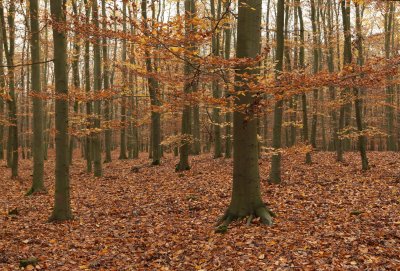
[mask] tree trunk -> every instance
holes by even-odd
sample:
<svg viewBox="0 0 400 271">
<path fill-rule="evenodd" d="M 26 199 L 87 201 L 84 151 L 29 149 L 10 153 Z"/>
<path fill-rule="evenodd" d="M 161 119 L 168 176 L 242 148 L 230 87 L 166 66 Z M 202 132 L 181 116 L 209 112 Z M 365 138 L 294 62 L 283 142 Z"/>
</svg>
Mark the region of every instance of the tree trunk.
<svg viewBox="0 0 400 271">
<path fill-rule="evenodd" d="M 353 90 L 355 98 L 355 111 L 357 128 L 359 133 L 358 140 L 358 145 L 362 163 L 362 170 L 369 170 L 368 160 L 366 152 L 366 137 L 363 133 L 363 129 L 362 108 L 362 99 L 359 92 L 360 92 L 358 88 L 354 87 Z M 362 20 L 360 12 L 359 4 L 355 2 L 356 10 L 356 23 L 357 37 L 358 61 L 358 65 L 363 66 L 364 64 L 363 48 L 362 39 L 363 39 L 362 34 L 362 24 L 361 20 Z"/>
<path fill-rule="evenodd" d="M 85 43 L 84 69 L 85 73 L 85 91 L 88 96 L 91 90 L 90 81 L 91 83 L 90 76 L 90 45 L 89 40 L 86 40 Z M 85 148 L 86 156 L 86 170 L 88 173 L 92 172 L 93 157 L 92 156 L 92 134 L 90 133 L 86 138 L 86 144 Z M 92 126 L 92 103 L 90 100 L 86 102 L 86 113 L 88 117 L 88 122 L 87 129 L 91 130 Z M 86 24 L 89 24 L 90 12 L 90 6 L 87 0 L 85 2 Z"/>
<path fill-rule="evenodd" d="M 244 95 L 237 95 L 235 102 L 238 107 L 243 106 L 249 106 L 250 110 L 246 113 L 238 111 L 234 112 L 234 123 L 233 134 L 234 132 L 233 184 L 231 200 L 229 207 L 219 222 L 219 226 L 217 230 L 225 229 L 231 221 L 249 216 L 249 223 L 253 217 L 260 217 L 262 223 L 270 225 L 272 221 L 270 213 L 261 198 L 258 159 L 257 124 L 257 119 L 251 106 L 255 98 L 248 90 L 248 85 L 239 86 L 236 84 L 235 91 L 240 92 L 247 91 Z M 261 16 L 262 0 L 239 0 L 238 26 L 237 39 L 237 58 L 254 58 L 260 53 L 261 23 Z M 246 69 L 255 65 L 243 64 L 237 67 L 235 79 L 236 82 L 243 82 L 243 73 L 256 75 L 260 72 L 255 69 Z"/>
<path fill-rule="evenodd" d="M 280 152 L 281 144 L 281 132 L 282 128 L 283 108 L 283 100 L 281 97 L 277 97 L 277 101 L 275 102 L 274 113 L 273 137 L 272 142 L 272 146 L 274 150 L 274 154 L 272 155 L 271 168 L 269 179 L 269 183 L 274 183 L 276 184 L 281 183 L 281 156 Z M 283 68 L 284 42 L 284 19 L 285 7 L 284 0 L 278 0 L 277 8 L 276 27 L 277 25 L 276 36 L 276 58 L 275 60 L 276 64 L 275 68 L 277 80 L 279 81 L 279 75 Z"/>
<path fill-rule="evenodd" d="M 42 101 L 40 97 L 41 89 L 41 64 L 32 64 L 31 79 L 33 98 L 33 169 L 33 177 L 32 186 L 27 194 L 29 195 L 40 191 L 45 190 L 43 178 L 44 173 L 43 130 L 43 120 Z M 31 27 L 31 62 L 36 63 L 40 62 L 40 37 L 38 17 L 38 0 L 30 0 L 29 6 Z"/>
<path fill-rule="evenodd" d="M 4 68 L 1 66 L 4 65 L 4 55 L 3 42 L 0 42 L 0 117 L 4 118 L 4 102 L 3 98 L 5 94 L 5 81 L 4 79 L 5 77 Z M 0 159 L 4 159 L 4 146 L 3 142 L 4 138 L 4 127 L 1 123 L 0 126 Z M 3 40 L 2 32 L 2 21 L 0 18 L 0 40 Z"/>
<path fill-rule="evenodd" d="M 56 140 L 56 153 L 55 176 L 55 202 L 53 211 L 49 221 L 60 221 L 72 219 L 72 213 L 70 205 L 69 165 L 68 158 L 68 100 L 58 98 L 55 102 L 55 124 L 57 132 L 55 136 Z M 66 23 L 65 12 L 65 1 L 61 0 L 51 0 L 51 14 L 54 21 L 53 28 L 54 56 L 55 94 L 61 97 L 67 97 L 68 93 L 67 56 L 67 40 L 65 30 L 61 27 L 57 28 L 58 25 L 62 26 Z"/>
<path fill-rule="evenodd" d="M 181 132 L 182 140 L 179 152 L 180 158 L 178 165 L 176 167 L 176 171 L 190 170 L 189 158 L 189 154 L 191 143 L 191 123 L 192 119 L 191 114 L 191 105 L 185 104 L 184 107 L 182 117 L 182 126 Z M 185 38 L 189 41 L 192 33 L 195 31 L 194 26 L 191 21 L 196 15 L 196 9 L 194 0 L 184 0 L 185 10 Z M 190 94 L 197 78 L 194 77 L 193 70 L 188 56 L 185 56 L 186 58 L 184 69 L 184 75 L 185 79 L 184 88 L 184 94 Z M 193 52 L 195 48 L 193 43 L 188 42 L 189 52 Z"/>
<path fill-rule="evenodd" d="M 158 95 L 159 85 L 157 80 L 151 75 L 148 79 L 148 84 L 152 109 L 151 116 L 151 133 L 152 141 L 151 139 L 152 151 L 152 165 L 159 165 L 161 161 L 161 113 L 157 111 L 161 105 Z M 142 16 L 144 24 L 146 34 L 149 30 L 147 19 L 147 4 L 146 0 L 142 0 L 141 4 L 141 8 Z M 145 48 L 146 66 L 146 70 L 150 75 L 153 71 L 152 63 L 149 50 Z"/>
<path fill-rule="evenodd" d="M 18 134 L 17 111 L 17 107 L 15 89 L 14 57 L 15 47 L 15 26 L 14 21 L 15 5 L 14 1 L 10 1 L 8 9 L 7 20 L 9 32 L 8 42 L 7 39 L 7 35 L 3 3 L 4 2 L 0 1 L 0 17 L 2 29 L 3 43 L 5 53 L 8 67 L 7 71 L 9 90 L 9 98 L 8 102 L 9 114 L 8 113 L 10 124 L 11 124 L 8 129 L 8 137 L 7 156 L 8 166 L 11 167 L 11 177 L 15 179 L 18 175 Z"/>
<path fill-rule="evenodd" d="M 108 53 L 108 43 L 107 38 L 104 34 L 102 41 L 103 57 L 103 73 L 104 91 L 110 91 L 110 75 Z M 104 163 L 108 163 L 112 161 L 111 154 L 111 150 L 112 138 L 111 129 L 107 128 L 105 130 L 105 156 Z M 102 27 L 104 31 L 107 31 L 107 25 L 106 0 L 102 0 Z M 111 121 L 110 111 L 111 107 L 111 103 L 110 100 L 106 100 L 104 106 L 104 116 L 106 121 Z"/>
<path fill-rule="evenodd" d="M 96 38 L 93 46 L 94 56 L 94 72 L 93 74 L 94 78 L 94 82 L 93 89 L 95 94 L 98 94 L 100 91 L 102 86 L 101 67 L 101 57 L 100 42 L 100 38 Z M 101 147 L 101 142 L 100 131 L 95 131 L 92 144 L 93 148 L 94 175 L 96 177 L 101 177 L 102 175 Z M 94 102 L 94 129 L 101 129 L 100 123 L 101 113 L 101 101 L 97 98 Z M 92 12 L 93 17 L 92 18 L 96 29 L 99 29 L 99 16 L 98 5 L 97 1 L 93 1 Z"/>
</svg>

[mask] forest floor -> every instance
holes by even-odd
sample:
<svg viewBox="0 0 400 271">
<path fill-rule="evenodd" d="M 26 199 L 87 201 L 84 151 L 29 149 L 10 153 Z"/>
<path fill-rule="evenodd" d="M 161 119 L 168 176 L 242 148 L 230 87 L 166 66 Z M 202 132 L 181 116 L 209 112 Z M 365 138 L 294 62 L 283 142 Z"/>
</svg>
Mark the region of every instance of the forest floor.
<svg viewBox="0 0 400 271">
<path fill-rule="evenodd" d="M 0 210 L 1 214 L 0 243 L 0 270 L 19 270 L 20 259 L 35 257 L 39 259 L 37 270 L 228 270 L 232 271 L 241 270 L 400 270 L 400 153 L 385 153 L 369 152 L 371 170 L 362 173 L 357 153 L 349 153 L 345 156 L 347 163 L 341 164 L 335 162 L 334 153 L 314 153 L 312 166 L 304 165 L 302 155 L 286 156 L 283 161 L 283 183 L 279 185 L 269 185 L 266 180 L 269 170 L 269 161 L 267 157 L 260 160 L 263 198 L 277 215 L 272 227 L 263 226 L 256 221 L 248 227 L 244 222 L 234 222 L 225 234 L 214 233 L 215 221 L 222 215 L 230 200 L 232 161 L 221 158 L 214 160 L 207 154 L 191 158 L 192 170 L 184 173 L 174 173 L 176 159 L 170 157 L 160 166 L 142 167 L 137 174 L 132 172 L 132 166 L 149 163 L 144 154 L 140 160 L 115 161 L 104 165 L 104 178 L 95 178 L 85 172 L 85 162 L 77 156 L 71 169 L 72 205 L 75 219 L 69 222 L 56 224 L 47 222 L 53 206 L 54 176 L 54 166 L 53 157 L 45 163 L 46 184 L 50 193 L 25 197 L 31 181 L 31 161 L 21 161 L 19 179 L 11 181 L 9 171 L 2 161 L 0 167 Z M 18 215 L 8 215 L 9 211 L 18 208 Z M 24 270 L 33 270 L 32 265 Z"/>
</svg>

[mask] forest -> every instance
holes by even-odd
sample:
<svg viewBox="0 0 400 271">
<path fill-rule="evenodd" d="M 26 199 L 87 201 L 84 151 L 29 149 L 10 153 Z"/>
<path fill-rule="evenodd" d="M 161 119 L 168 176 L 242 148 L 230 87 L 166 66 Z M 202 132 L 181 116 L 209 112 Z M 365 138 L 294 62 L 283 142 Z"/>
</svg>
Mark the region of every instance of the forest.
<svg viewBox="0 0 400 271">
<path fill-rule="evenodd" d="M 199 270 L 251 271 L 272 270 L 400 270 L 400 7 L 398 1 L 382 0 L 11 0 L 0 0 L 0 270 Z"/>
</svg>

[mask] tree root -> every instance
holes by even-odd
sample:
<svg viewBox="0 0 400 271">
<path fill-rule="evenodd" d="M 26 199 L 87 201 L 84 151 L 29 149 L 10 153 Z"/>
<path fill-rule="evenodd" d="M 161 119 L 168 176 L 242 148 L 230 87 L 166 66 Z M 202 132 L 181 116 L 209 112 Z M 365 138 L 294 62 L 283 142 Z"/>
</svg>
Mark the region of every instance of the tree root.
<svg viewBox="0 0 400 271">
<path fill-rule="evenodd" d="M 152 161 L 151 165 L 153 166 L 157 166 L 162 164 L 161 163 L 160 160 L 156 160 Z"/>
<path fill-rule="evenodd" d="M 45 194 L 47 193 L 47 189 L 44 187 L 39 187 L 37 188 L 31 187 L 29 191 L 25 194 L 25 196 L 29 196 L 37 194 Z"/>
<path fill-rule="evenodd" d="M 51 223 L 57 223 L 66 221 L 71 220 L 75 219 L 74 218 L 72 214 L 63 214 L 59 215 L 57 214 L 53 214 L 49 217 L 48 222 Z"/>
<path fill-rule="evenodd" d="M 179 163 L 178 163 L 175 168 L 175 172 L 178 172 L 190 170 L 192 168 L 188 165 L 183 165 L 183 166 Z"/>
<path fill-rule="evenodd" d="M 228 209 L 223 216 L 218 219 L 215 230 L 216 233 L 225 233 L 227 230 L 230 223 L 237 220 L 242 220 L 246 218 L 247 218 L 246 225 L 250 225 L 254 218 L 260 218 L 260 222 L 265 225 L 270 226 L 273 224 L 273 217 L 277 216 L 271 211 L 269 209 L 266 205 L 262 205 L 261 207 L 255 208 L 255 210 L 247 215 L 236 215 L 231 211 Z"/>
</svg>

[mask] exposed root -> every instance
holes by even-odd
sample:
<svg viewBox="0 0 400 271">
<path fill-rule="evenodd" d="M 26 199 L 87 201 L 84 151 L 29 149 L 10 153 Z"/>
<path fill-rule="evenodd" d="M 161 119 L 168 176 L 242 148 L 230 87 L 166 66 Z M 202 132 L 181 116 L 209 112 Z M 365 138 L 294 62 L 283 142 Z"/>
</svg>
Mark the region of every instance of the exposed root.
<svg viewBox="0 0 400 271">
<path fill-rule="evenodd" d="M 41 187 L 37 188 L 31 187 L 29 191 L 25 194 L 25 196 L 29 196 L 37 194 L 46 194 L 47 192 L 47 191 L 45 187 Z"/>
<path fill-rule="evenodd" d="M 183 165 L 183 166 L 179 163 L 178 163 L 175 168 L 175 172 L 178 172 L 190 170 L 192 168 L 188 165 Z"/>
<path fill-rule="evenodd" d="M 267 225 L 269 226 L 273 224 L 272 215 L 271 217 L 270 213 L 266 207 L 267 206 L 264 206 L 257 208 L 255 212 L 256 216 L 259 217 L 262 224 Z"/>
<path fill-rule="evenodd" d="M 56 223 L 71 220 L 75 219 L 74 218 L 72 214 L 73 213 L 62 213 L 56 214 L 58 213 L 54 213 L 49 217 L 48 222 L 51 223 Z"/>
<path fill-rule="evenodd" d="M 260 222 L 265 225 L 271 226 L 273 223 L 273 219 L 276 215 L 271 211 L 269 209 L 266 205 L 262 205 L 254 210 L 255 211 L 251 213 L 247 216 L 240 216 L 236 215 L 228 209 L 223 216 L 218 219 L 216 226 L 215 232 L 218 233 L 224 233 L 227 231 L 229 224 L 233 222 L 234 221 L 243 219 L 247 217 L 246 225 L 250 225 L 254 218 L 260 218 Z"/>
<path fill-rule="evenodd" d="M 251 223 L 254 217 L 253 215 L 250 215 L 247 219 L 246 225 L 249 226 Z"/>
<path fill-rule="evenodd" d="M 161 164 L 160 160 L 155 160 L 153 161 L 152 161 L 151 165 L 153 166 L 157 166 Z"/>
</svg>

